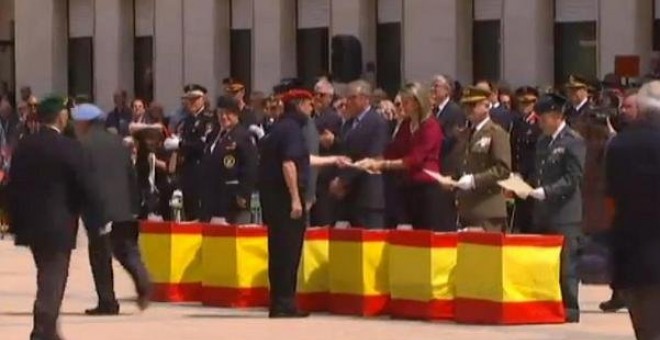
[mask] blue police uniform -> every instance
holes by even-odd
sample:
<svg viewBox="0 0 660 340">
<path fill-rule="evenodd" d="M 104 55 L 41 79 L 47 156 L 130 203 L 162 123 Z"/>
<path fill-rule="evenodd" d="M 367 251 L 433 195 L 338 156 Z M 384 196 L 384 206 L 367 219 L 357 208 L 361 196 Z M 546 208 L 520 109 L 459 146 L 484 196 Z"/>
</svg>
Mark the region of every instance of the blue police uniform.
<svg viewBox="0 0 660 340">
<path fill-rule="evenodd" d="M 205 183 L 203 190 L 201 202 L 202 207 L 201 220 L 208 221 L 213 217 L 223 217 L 231 224 L 245 224 L 250 223 L 250 211 L 249 211 L 251 195 L 256 186 L 257 172 L 257 150 L 252 140 L 251 134 L 241 125 L 237 125 L 230 130 L 223 130 L 217 128 L 207 136 L 207 142 L 202 160 L 203 176 Z"/>
<path fill-rule="evenodd" d="M 301 114 L 287 111 L 272 127 L 271 131 L 260 142 L 259 186 L 261 203 L 264 221 L 268 226 L 269 272 L 271 303 L 271 315 L 280 313 L 289 314 L 296 313 L 297 309 L 295 305 L 297 277 L 297 271 L 300 259 L 306 222 L 304 197 L 305 187 L 308 182 L 310 169 L 309 152 L 306 145 L 302 130 L 305 123 L 305 117 Z M 282 166 L 285 161 L 291 161 L 295 163 L 297 171 L 297 182 L 303 208 L 303 216 L 297 220 L 290 217 L 292 201 L 284 176 Z"/>
</svg>

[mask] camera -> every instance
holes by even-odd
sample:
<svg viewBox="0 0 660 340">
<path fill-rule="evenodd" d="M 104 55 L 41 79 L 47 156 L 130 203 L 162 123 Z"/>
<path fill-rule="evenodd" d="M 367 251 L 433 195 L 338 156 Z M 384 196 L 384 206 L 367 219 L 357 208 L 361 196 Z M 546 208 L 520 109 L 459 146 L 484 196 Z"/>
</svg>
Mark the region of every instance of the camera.
<svg viewBox="0 0 660 340">
<path fill-rule="evenodd" d="M 619 115 L 620 109 L 621 99 L 617 91 L 611 90 L 603 90 L 597 94 L 597 95 L 594 99 L 594 103 L 589 109 L 587 113 L 593 120 L 600 123 L 607 124 L 607 119 L 611 120 Z"/>
</svg>

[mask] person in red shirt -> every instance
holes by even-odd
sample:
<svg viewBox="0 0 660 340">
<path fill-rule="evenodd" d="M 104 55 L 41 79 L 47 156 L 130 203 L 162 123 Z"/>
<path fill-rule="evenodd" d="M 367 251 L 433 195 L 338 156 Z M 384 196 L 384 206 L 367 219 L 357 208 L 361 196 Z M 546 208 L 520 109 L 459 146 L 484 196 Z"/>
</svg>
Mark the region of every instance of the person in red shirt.
<svg viewBox="0 0 660 340">
<path fill-rule="evenodd" d="M 399 171 L 404 173 L 403 195 L 408 218 L 414 229 L 441 231 L 452 231 L 457 229 L 455 223 L 443 223 L 443 211 L 437 206 L 442 197 L 442 189 L 432 177 L 427 174 L 424 170 L 440 172 L 440 150 L 444 138 L 439 124 L 432 114 L 429 95 L 425 87 L 417 83 L 411 83 L 404 86 L 400 93 L 403 110 L 408 117 L 408 121 L 401 124 L 389 149 L 394 152 L 387 153 L 384 160 L 367 159 L 357 164 L 366 170 L 374 172 L 387 171 Z"/>
</svg>

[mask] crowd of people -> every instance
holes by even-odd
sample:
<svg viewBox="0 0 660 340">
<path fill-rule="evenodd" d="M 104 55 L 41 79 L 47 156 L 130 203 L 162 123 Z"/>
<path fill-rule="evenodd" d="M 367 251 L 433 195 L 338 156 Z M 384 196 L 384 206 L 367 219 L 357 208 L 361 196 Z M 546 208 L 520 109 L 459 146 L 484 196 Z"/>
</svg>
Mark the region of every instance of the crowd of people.
<svg viewBox="0 0 660 340">
<path fill-rule="evenodd" d="M 136 98 L 129 103 L 126 91 L 118 91 L 114 98 L 115 108 L 105 116 L 96 109 L 82 109 L 88 100 L 82 96 L 61 104 L 75 120 L 90 121 L 121 141 L 133 160 L 113 159 L 135 170 L 136 176 L 132 192 L 117 195 L 133 199 L 137 219 L 166 220 L 196 220 L 218 224 L 240 224 L 263 223 L 269 226 L 271 314 L 274 318 L 306 316 L 295 307 L 295 280 L 305 226 L 347 226 L 374 229 L 410 226 L 414 229 L 444 232 L 467 230 L 564 235 L 565 243 L 562 251 L 561 286 L 568 322 L 579 322 L 578 287 L 578 256 L 584 235 L 599 234 L 621 221 L 619 196 L 631 195 L 630 188 L 616 186 L 625 171 L 617 160 L 609 164 L 609 144 L 625 149 L 631 145 L 614 137 L 647 120 L 640 113 L 636 90 L 625 90 L 618 84 L 597 82 L 573 74 L 561 88 L 549 90 L 525 85 L 512 91 L 505 85 L 482 80 L 463 88 L 448 76 L 439 74 L 426 83 L 408 83 L 392 98 L 363 79 L 340 85 L 323 76 L 310 90 L 293 81 L 275 86 L 271 95 L 253 93 L 248 97 L 244 84 L 230 79 L 223 83 L 225 92 L 213 105 L 205 87 L 193 83 L 184 87 L 180 109 L 167 115 L 161 105 Z M 38 134 L 42 105 L 27 88 L 23 88 L 16 113 L 6 95 L 0 103 L 0 146 L 5 183 L 23 177 L 10 161 L 15 147 L 28 136 Z M 136 256 L 124 256 L 123 263 L 135 278 L 140 297 L 149 293 L 140 264 L 130 264 Z M 507 192 L 497 183 L 516 175 L 533 187 L 530 193 Z M 627 300 L 619 288 L 613 290 L 612 299 L 600 305 L 606 312 L 623 308 Z M 85 128 L 73 129 L 65 122 L 56 128 L 71 138 L 85 139 Z M 105 222 L 125 222 L 134 218 L 124 216 L 88 222 L 97 227 Z M 135 245 L 111 244 L 123 254 Z M 618 154 L 619 160 L 638 161 L 633 154 Z M 657 83 L 644 97 L 655 100 Z M 115 311 L 114 293 L 109 293 L 110 311 Z M 24 172 L 31 163 L 24 160 L 18 164 Z M 96 181 L 112 183 L 112 174 Z M 97 263 L 107 261 L 107 256 L 97 255 Z M 637 299 L 641 309 L 652 308 Z M 47 261 L 35 254 L 36 263 Z"/>
</svg>

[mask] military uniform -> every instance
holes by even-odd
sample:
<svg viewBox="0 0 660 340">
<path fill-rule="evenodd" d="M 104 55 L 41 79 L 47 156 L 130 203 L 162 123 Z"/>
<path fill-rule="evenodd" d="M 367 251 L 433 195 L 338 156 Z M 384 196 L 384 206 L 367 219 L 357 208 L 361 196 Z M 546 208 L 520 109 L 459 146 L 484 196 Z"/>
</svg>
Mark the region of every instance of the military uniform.
<svg viewBox="0 0 660 340">
<path fill-rule="evenodd" d="M 202 199 L 202 221 L 208 221 L 213 217 L 224 217 L 230 224 L 246 224 L 252 222 L 249 210 L 251 195 L 256 186 L 257 174 L 257 151 L 249 132 L 239 124 L 230 130 L 223 130 L 217 127 L 208 137 L 202 163 L 205 184 Z"/>
<path fill-rule="evenodd" d="M 505 199 L 497 182 L 509 177 L 511 166 L 511 153 L 509 136 L 499 125 L 487 118 L 485 120 L 475 125 L 470 132 L 463 151 L 464 156 L 461 171 L 464 176 L 472 176 L 473 186 L 470 190 L 463 190 L 458 193 L 459 217 L 462 227 L 481 227 L 489 231 L 498 231 L 502 230 L 507 215 Z M 466 89 L 462 104 L 477 103 L 488 98 L 489 92 L 477 88 L 471 87 Z"/>
<path fill-rule="evenodd" d="M 565 113 L 566 121 L 569 126 L 574 127 L 574 124 L 580 117 L 581 119 L 588 110 L 590 106 L 589 98 L 581 105 L 577 106 L 571 106 L 566 109 Z M 571 90 L 590 89 L 589 82 L 584 78 L 580 76 L 576 75 L 570 75 L 568 81 L 565 85 L 566 89 L 570 91 Z"/>
<path fill-rule="evenodd" d="M 538 140 L 536 155 L 536 168 L 533 183 L 542 193 L 542 197 L 535 202 L 533 218 L 534 222 L 533 233 L 558 235 L 563 235 L 565 239 L 561 257 L 561 287 L 567 320 L 574 322 L 579 321 L 578 289 L 579 282 L 577 274 L 578 246 L 578 241 L 581 235 L 582 207 L 581 184 L 582 184 L 586 150 L 584 141 L 579 134 L 564 124 L 557 131 L 554 136 L 544 136 Z M 562 111 L 565 101 L 557 96 L 553 95 L 541 100 L 537 106 L 539 114 Z"/>
<path fill-rule="evenodd" d="M 193 114 L 189 113 L 182 121 L 178 129 L 181 140 L 179 145 L 180 155 L 180 185 L 183 193 L 184 207 L 184 214 L 188 220 L 194 220 L 199 217 L 200 207 L 200 191 L 205 184 L 201 175 L 201 163 L 206 143 L 207 137 L 213 130 L 217 124 L 212 113 L 207 108 L 203 108 L 200 112 Z M 188 92 L 195 91 L 195 88 L 204 93 L 207 93 L 205 89 L 197 85 L 191 85 Z"/>
<path fill-rule="evenodd" d="M 535 162 L 536 144 L 541 133 L 538 121 L 540 117 L 533 111 L 526 113 L 522 112 L 513 120 L 510 135 L 512 158 L 512 171 L 519 174 L 525 181 L 529 181 L 534 174 Z M 513 230 L 524 232 L 530 230 L 532 223 L 533 201 L 515 198 L 515 206 L 512 218 Z M 538 98 L 538 91 L 530 86 L 520 87 L 516 92 L 518 102 L 524 105 L 534 104 Z"/>
</svg>

